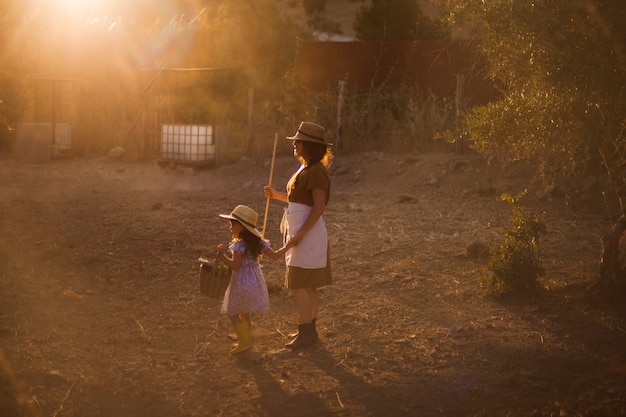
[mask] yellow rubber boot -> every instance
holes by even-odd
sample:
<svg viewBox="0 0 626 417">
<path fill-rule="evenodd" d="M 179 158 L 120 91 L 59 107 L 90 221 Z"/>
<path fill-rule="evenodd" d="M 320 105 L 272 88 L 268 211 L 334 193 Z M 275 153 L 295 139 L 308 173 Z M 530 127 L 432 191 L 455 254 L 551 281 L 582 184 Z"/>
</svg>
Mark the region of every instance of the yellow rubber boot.
<svg viewBox="0 0 626 417">
<path fill-rule="evenodd" d="M 229 334 L 228 338 L 235 342 L 238 341 L 238 337 L 236 333 L 232 333 L 230 334 Z M 246 321 L 250 329 L 251 332 L 251 321 Z"/>
<path fill-rule="evenodd" d="M 236 354 L 244 352 L 249 350 L 252 348 L 251 335 L 250 327 L 247 322 L 240 322 L 234 326 L 234 328 L 238 338 L 238 345 L 235 349 L 231 350 L 231 354 Z"/>
</svg>

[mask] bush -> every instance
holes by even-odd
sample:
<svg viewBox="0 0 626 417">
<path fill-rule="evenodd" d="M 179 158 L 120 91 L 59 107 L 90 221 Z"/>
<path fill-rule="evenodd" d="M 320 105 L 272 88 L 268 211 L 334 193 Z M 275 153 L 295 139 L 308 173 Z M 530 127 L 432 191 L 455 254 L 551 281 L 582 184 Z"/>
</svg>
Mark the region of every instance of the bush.
<svg viewBox="0 0 626 417">
<path fill-rule="evenodd" d="M 366 92 L 346 89 L 343 117 L 344 150 L 383 150 L 393 152 L 429 151 L 434 149 L 437 137 L 444 131 L 453 127 L 455 122 L 454 104 L 445 98 L 426 93 L 412 86 L 406 85 L 399 88 L 386 87 Z M 336 95 L 331 95 L 325 104 L 318 104 L 317 108 L 328 113 L 326 119 L 331 127 L 336 123 Z"/>
<path fill-rule="evenodd" d="M 308 16 L 311 16 L 322 12 L 325 10 L 326 0 L 303 0 L 303 3 L 305 11 Z"/>
<path fill-rule="evenodd" d="M 517 294 L 531 292 L 538 287 L 537 277 L 545 275 L 540 256 L 539 243 L 540 236 L 546 233 L 546 226 L 539 214 L 527 211 L 520 205 L 519 201 L 523 194 L 514 197 L 504 193 L 500 199 L 509 203 L 511 212 L 510 229 L 499 232 L 504 236 L 504 241 L 500 246 L 494 245 L 490 248 L 490 258 L 486 266 L 486 270 L 480 277 L 481 285 L 487 289 L 489 293 L 496 295 L 511 294 Z"/>
<path fill-rule="evenodd" d="M 371 2 L 363 3 L 355 18 L 353 26 L 357 39 L 368 41 L 397 41 L 423 39 L 438 39 L 442 34 L 439 26 L 423 13 L 419 4 L 414 0 L 372 0 Z"/>
</svg>

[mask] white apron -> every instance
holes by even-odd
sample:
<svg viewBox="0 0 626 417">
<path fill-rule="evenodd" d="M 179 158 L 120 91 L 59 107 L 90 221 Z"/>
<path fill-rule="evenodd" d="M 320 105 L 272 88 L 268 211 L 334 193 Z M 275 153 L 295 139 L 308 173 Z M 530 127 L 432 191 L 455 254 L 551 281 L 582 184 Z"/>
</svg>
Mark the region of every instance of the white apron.
<svg viewBox="0 0 626 417">
<path fill-rule="evenodd" d="M 316 223 L 296 245 L 288 250 L 285 255 L 286 265 L 308 269 L 326 268 L 327 264 L 328 238 L 326 227 L 321 215 Z M 304 204 L 290 202 L 284 213 L 280 228 L 282 234 L 285 242 L 293 237 L 305 222 L 313 208 Z"/>
</svg>

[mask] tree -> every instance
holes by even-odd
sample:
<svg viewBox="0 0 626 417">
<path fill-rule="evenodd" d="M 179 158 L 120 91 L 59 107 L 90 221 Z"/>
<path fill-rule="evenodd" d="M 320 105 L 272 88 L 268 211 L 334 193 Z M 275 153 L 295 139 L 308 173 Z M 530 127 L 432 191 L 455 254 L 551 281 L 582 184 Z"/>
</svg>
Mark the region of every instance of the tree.
<svg viewBox="0 0 626 417">
<path fill-rule="evenodd" d="M 626 11 L 621 0 L 572 0 L 565 2 L 542 0 L 495 0 L 489 1 L 457 1 L 450 9 L 449 21 L 474 29 L 474 35 L 481 37 L 483 51 L 491 66 L 491 76 L 502 88 L 502 99 L 472 110 L 467 116 L 465 126 L 480 150 L 495 158 L 530 161 L 537 164 L 548 181 L 554 182 L 588 174 L 596 166 L 603 168 L 609 187 L 619 204 L 616 217 L 626 217 L 626 179 L 622 168 L 626 158 L 626 72 L 625 29 Z M 610 256 L 606 256 L 612 265 L 603 265 L 598 284 L 606 289 L 626 288 L 626 271 Z M 626 225 L 613 230 L 620 236 Z M 615 244 L 615 239 L 604 239 Z"/>
<path fill-rule="evenodd" d="M 354 28 L 357 39 L 367 41 L 399 41 L 438 38 L 438 32 L 435 24 L 422 11 L 416 0 L 372 0 L 370 6 L 362 5 L 355 18 Z"/>
<path fill-rule="evenodd" d="M 19 116 L 28 105 L 32 98 L 26 93 L 28 83 L 27 76 L 29 68 L 32 64 L 34 52 L 37 48 L 31 37 L 25 35 L 19 24 L 21 13 L 21 4 L 16 4 L 7 0 L 0 0 L 0 122 L 7 122 L 12 125 L 19 121 Z"/>
<path fill-rule="evenodd" d="M 316 14 L 321 13 L 325 8 L 326 0 L 303 0 L 303 4 L 305 11 L 308 16 L 312 16 Z"/>
<path fill-rule="evenodd" d="M 244 0 L 223 0 L 217 12 L 213 22 L 214 33 L 210 41 L 217 46 L 217 57 L 223 66 L 234 66 L 247 69 L 253 85 L 266 94 L 278 94 L 284 90 L 284 79 L 286 75 L 293 67 L 293 60 L 297 50 L 297 41 L 299 33 L 296 25 L 283 16 L 274 1 L 268 0 L 258 1 Z"/>
</svg>

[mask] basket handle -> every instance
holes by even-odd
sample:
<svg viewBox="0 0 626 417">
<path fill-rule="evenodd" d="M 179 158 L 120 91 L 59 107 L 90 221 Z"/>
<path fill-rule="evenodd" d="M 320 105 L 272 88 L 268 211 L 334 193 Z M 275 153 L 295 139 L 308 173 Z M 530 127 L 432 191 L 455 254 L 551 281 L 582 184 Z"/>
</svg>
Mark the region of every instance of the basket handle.
<svg viewBox="0 0 626 417">
<path fill-rule="evenodd" d="M 204 257 L 199 257 L 198 260 L 201 263 L 205 263 L 210 264 L 211 262 L 210 260 Z M 216 267 L 219 262 L 219 252 L 216 251 L 215 259 L 214 264 Z"/>
</svg>

